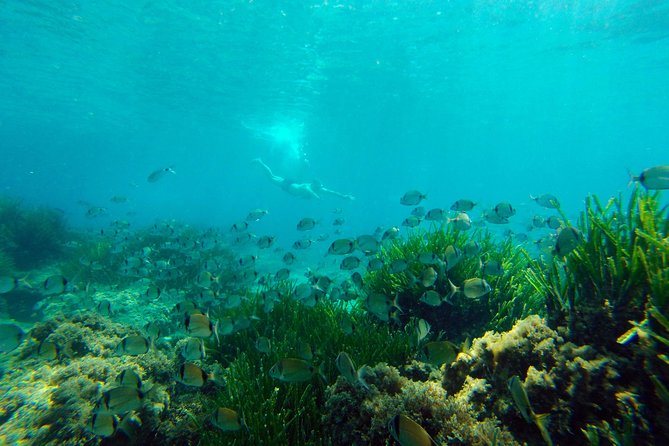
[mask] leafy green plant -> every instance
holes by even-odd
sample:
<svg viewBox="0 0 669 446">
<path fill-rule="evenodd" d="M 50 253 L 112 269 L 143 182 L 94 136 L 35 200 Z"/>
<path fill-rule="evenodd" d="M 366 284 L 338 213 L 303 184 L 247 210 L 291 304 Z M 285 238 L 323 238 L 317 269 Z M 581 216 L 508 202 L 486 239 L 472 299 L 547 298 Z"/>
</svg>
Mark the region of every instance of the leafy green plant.
<svg viewBox="0 0 669 446">
<path fill-rule="evenodd" d="M 224 337 L 218 351 L 211 345 L 211 359 L 225 365 L 224 376 L 227 385 L 214 398 L 214 405 L 231 408 L 243 415 L 249 432 L 221 432 L 211 425 L 203 426 L 202 439 L 204 444 L 215 444 L 222 441 L 232 444 L 246 445 L 259 444 L 285 445 L 292 444 L 328 444 L 329 434 L 323 430 L 321 420 L 324 413 L 325 387 L 337 379 L 339 373 L 335 365 L 335 359 L 341 350 L 347 352 L 358 367 L 364 364 L 373 365 L 381 361 L 399 365 L 408 362 L 413 354 L 409 345 L 409 335 L 373 320 L 357 307 L 350 308 L 345 303 L 326 300 L 313 307 L 307 307 L 290 297 L 293 284 L 284 281 L 273 285 L 283 297 L 269 314 L 263 314 L 260 293 L 248 296 L 248 300 L 237 310 L 241 314 L 256 314 L 258 318 L 249 329 Z M 281 358 L 296 356 L 296 349 L 300 343 L 310 344 L 314 356 L 311 361 L 316 370 L 312 379 L 304 383 L 284 383 L 269 376 L 269 369 Z M 268 356 L 254 348 L 259 336 L 268 337 L 273 348 Z M 347 335 L 340 326 L 343 318 L 351 319 L 355 329 Z"/>
<path fill-rule="evenodd" d="M 411 317 L 423 318 L 432 324 L 433 329 L 445 331 L 450 339 L 457 340 L 481 335 L 486 330 L 504 331 L 510 329 L 514 322 L 530 314 L 540 313 L 543 309 L 543 300 L 540 294 L 523 279 L 523 271 L 528 263 L 521 250 L 510 238 L 498 242 L 489 231 L 475 230 L 466 232 L 457 230 L 452 225 L 432 226 L 429 231 L 417 230 L 406 239 L 391 240 L 383 246 L 379 256 L 384 262 L 384 268 L 379 271 L 368 273 L 364 280 L 367 293 L 379 293 L 389 296 L 397 296 L 403 312 L 399 317 L 404 323 Z M 441 271 L 433 287 L 441 296 L 448 296 L 452 290 L 449 281 L 459 286 L 467 279 L 482 276 L 481 267 L 482 258 L 500 262 L 504 271 L 502 275 L 485 277 L 492 288 L 491 292 L 479 299 L 470 299 L 460 294 L 451 297 L 450 303 L 443 303 L 438 307 L 431 307 L 419 301 L 426 288 L 416 281 L 426 267 L 417 260 L 422 253 L 433 253 L 442 258 L 448 247 L 453 246 L 461 250 L 471 244 L 476 244 L 481 252 L 468 257 L 464 256 L 449 272 Z M 390 266 L 393 262 L 402 259 L 410 263 L 406 272 L 392 274 Z"/>
<path fill-rule="evenodd" d="M 68 237 L 68 233 L 63 215 L 60 211 L 43 207 L 27 207 L 17 200 L 9 198 L 0 198 L 0 244 L 11 257 L 16 268 L 20 270 L 26 270 L 41 266 L 47 262 L 60 257 L 64 243 Z"/>
<path fill-rule="evenodd" d="M 657 195 L 644 194 L 636 188 L 626 204 L 622 197 L 612 198 L 604 205 L 597 197 L 589 197 L 586 201 L 585 209 L 580 216 L 578 225 L 584 236 L 583 243 L 563 260 L 555 257 L 548 260 L 531 260 L 526 275 L 527 279 L 546 299 L 547 310 L 554 325 L 567 324 L 571 339 L 582 343 L 593 343 L 615 349 L 615 338 L 629 328 L 628 320 L 642 320 L 647 303 L 666 311 L 669 292 L 669 264 L 666 236 L 668 229 L 667 208 L 660 209 Z"/>
<path fill-rule="evenodd" d="M 551 325 L 567 325 L 570 340 L 579 344 L 592 344 L 599 348 L 631 359 L 646 374 L 633 377 L 646 404 L 666 416 L 669 399 L 666 377 L 669 373 L 669 268 L 669 207 L 661 207 L 659 193 L 646 193 L 635 187 L 627 202 L 620 195 L 604 204 L 596 197 L 589 197 L 577 225 L 584 235 L 583 243 L 563 259 L 532 260 L 526 274 L 527 280 L 545 299 Z M 629 444 L 631 433 L 624 422 L 618 431 L 609 430 L 605 437 L 615 444 Z M 669 437 L 669 429 L 661 423 L 651 428 L 660 436 Z M 592 428 L 587 435 L 591 442 L 595 441 Z M 655 394 L 644 393 L 647 388 L 655 388 Z"/>
</svg>

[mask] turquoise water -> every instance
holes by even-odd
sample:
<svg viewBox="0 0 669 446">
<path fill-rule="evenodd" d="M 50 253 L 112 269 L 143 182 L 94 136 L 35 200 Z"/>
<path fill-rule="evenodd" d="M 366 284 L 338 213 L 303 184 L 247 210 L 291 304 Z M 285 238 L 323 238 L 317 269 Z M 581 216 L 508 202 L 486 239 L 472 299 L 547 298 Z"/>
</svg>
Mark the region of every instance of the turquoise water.
<svg viewBox="0 0 669 446">
<path fill-rule="evenodd" d="M 0 6 L 0 129 L 3 159 L 0 170 L 2 192 L 62 209 L 73 224 L 101 225 L 84 218 L 79 200 L 110 209 L 109 219 L 129 218 L 142 224 L 166 217 L 213 225 L 230 225 L 253 207 L 270 208 L 276 230 L 291 231 L 296 219 L 343 206 L 355 231 L 401 222 L 406 210 L 395 205 L 405 189 L 425 190 L 435 208 L 466 196 L 489 206 L 504 200 L 519 206 L 528 202 L 528 195 L 549 192 L 559 197 L 567 211 L 579 211 L 585 194 L 608 196 L 626 188 L 627 172 L 665 163 L 669 136 L 664 128 L 669 119 L 669 6 L 664 2 L 641 1 L 443 2 L 358 2 L 138 1 L 116 3 L 9 1 Z M 248 161 L 259 156 L 279 174 L 296 179 L 319 178 L 327 187 L 357 196 L 355 202 L 296 200 L 273 187 Z M 172 165 L 178 174 L 153 185 L 145 179 L 155 169 Z M 108 200 L 115 194 L 129 197 L 128 205 L 114 206 Z"/>
<path fill-rule="evenodd" d="M 533 223 L 535 217 L 567 217 L 575 227 L 587 196 L 630 197 L 629 175 L 669 163 L 669 2 L 657 1 L 231 1 L 7 1 L 0 3 L 0 345 L 0 444 L 123 444 L 127 438 L 171 444 L 358 444 L 410 444 L 400 431 L 415 422 L 443 441 L 459 434 L 462 444 L 475 444 L 487 434 L 505 444 L 551 444 L 532 423 L 522 424 L 522 398 L 509 392 L 508 378 L 517 375 L 516 392 L 528 391 L 537 413 L 549 413 L 552 439 L 585 444 L 585 428 L 604 439 L 632 425 L 636 441 L 663 444 L 667 396 L 658 391 L 668 351 L 635 348 L 652 338 L 646 332 L 619 337 L 655 305 L 660 316 L 666 282 L 666 197 L 632 196 L 657 215 L 642 221 L 596 214 L 605 223 L 563 233 Z M 155 393 L 105 413 L 107 422 L 140 414 L 144 428 L 95 427 L 96 413 L 119 372 L 129 367 L 156 386 Z M 470 215 L 478 230 L 454 229 L 455 223 L 423 222 L 417 231 L 401 225 L 414 209 L 399 202 L 412 189 L 427 195 L 419 205 L 456 217 L 449 207 L 460 198 L 477 202 Z M 248 417 L 247 432 L 228 435 L 211 426 L 211 408 L 230 406 Z M 273 183 L 257 159 L 294 187 L 318 181 L 337 194 L 319 193 L 320 199 L 297 197 Z M 507 224 L 485 223 L 498 203 L 510 203 L 516 211 Z M 562 203 L 559 211 L 538 206 L 530 197 L 549 193 Z M 234 231 L 254 208 L 268 211 L 246 231 Z M 604 225 L 631 245 L 616 251 L 602 234 Z M 329 244 L 343 237 L 353 251 L 327 256 Z M 296 375 L 286 376 L 280 367 L 305 351 Z M 401 229 L 398 241 L 380 241 L 381 232 L 395 225 Z M 370 274 L 367 255 L 377 252 L 384 265 Z M 305 217 L 315 219 L 315 229 L 299 232 L 295 226 Z M 179 375 L 185 360 L 199 364 L 190 378 Z M 566 311 L 565 295 L 576 299 L 584 312 Z M 340 351 L 361 369 L 341 368 Z M 546 351 L 537 359 L 526 351 L 540 344 Z M 255 243 L 263 237 L 274 237 L 270 250 Z M 294 249 L 297 240 L 312 240 L 311 249 Z M 297 255 L 295 264 L 281 260 L 287 251 Z M 189 335 L 198 342 L 184 353 Z M 586 371 L 592 382 L 577 387 Z M 227 382 L 219 393 L 215 377 Z"/>
</svg>

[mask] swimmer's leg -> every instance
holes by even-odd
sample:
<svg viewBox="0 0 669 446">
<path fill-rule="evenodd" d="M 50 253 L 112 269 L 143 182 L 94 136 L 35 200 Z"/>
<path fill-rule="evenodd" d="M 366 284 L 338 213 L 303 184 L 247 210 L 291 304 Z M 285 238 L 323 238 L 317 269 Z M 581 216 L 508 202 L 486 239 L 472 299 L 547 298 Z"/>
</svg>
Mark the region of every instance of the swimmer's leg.
<svg viewBox="0 0 669 446">
<path fill-rule="evenodd" d="M 260 158 L 256 158 L 252 160 L 252 162 L 260 165 L 270 180 L 279 185 L 283 184 L 284 178 L 273 174 L 273 173 L 269 167 Z"/>
</svg>

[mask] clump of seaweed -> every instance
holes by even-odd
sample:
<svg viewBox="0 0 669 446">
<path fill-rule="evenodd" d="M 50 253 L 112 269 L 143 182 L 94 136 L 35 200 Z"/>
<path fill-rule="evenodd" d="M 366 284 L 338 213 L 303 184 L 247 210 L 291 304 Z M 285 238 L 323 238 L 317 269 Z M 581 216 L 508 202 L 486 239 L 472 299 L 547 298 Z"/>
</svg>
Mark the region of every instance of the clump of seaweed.
<svg viewBox="0 0 669 446">
<path fill-rule="evenodd" d="M 633 365 L 626 378 L 635 385 L 634 393 L 645 407 L 649 407 L 666 418 L 669 399 L 668 383 L 665 377 L 669 371 L 669 252 L 669 207 L 661 207 L 659 193 L 649 194 L 635 188 L 627 202 L 622 197 L 612 198 L 604 205 L 595 197 L 588 198 L 578 225 L 584 236 L 583 243 L 567 256 L 565 261 L 555 258 L 545 261 L 532 261 L 532 268 L 527 270 L 527 279 L 546 299 L 547 312 L 552 326 L 562 325 L 567 327 L 565 335 L 571 342 L 591 344 L 611 357 L 626 357 Z M 669 439 L 669 430 L 666 423 L 651 423 L 651 428 L 660 438 Z M 610 439 L 613 423 L 585 430 L 590 438 L 596 431 Z M 645 377 L 633 371 L 645 370 Z M 623 415 L 617 422 L 625 424 Z"/>
<path fill-rule="evenodd" d="M 11 258 L 15 267 L 21 270 L 26 270 L 39 267 L 52 260 L 59 258 L 62 253 L 63 244 L 67 238 L 68 232 L 62 212 L 45 207 L 26 207 L 20 201 L 3 196 L 0 200 L 0 245 Z"/>
<path fill-rule="evenodd" d="M 388 296 L 397 296 L 403 312 L 398 316 L 404 323 L 412 317 L 426 319 L 437 332 L 443 330 L 450 339 L 459 340 L 480 335 L 486 330 L 507 330 L 520 318 L 543 311 L 542 296 L 521 277 L 529 262 L 510 238 L 499 243 L 490 232 L 477 230 L 467 232 L 458 230 L 452 225 L 441 226 L 425 231 L 415 231 L 406 238 L 388 241 L 382 248 L 379 257 L 385 262 L 382 270 L 368 273 L 364 280 L 366 293 L 379 293 Z M 420 301 L 422 294 L 431 288 L 443 296 L 448 296 L 452 290 L 450 282 L 460 286 L 466 279 L 482 277 L 490 284 L 492 291 L 479 299 L 469 299 L 459 293 L 437 307 L 430 306 Z M 446 253 L 454 247 L 462 253 L 460 259 L 454 267 L 442 268 L 434 285 L 426 288 L 416 280 L 427 266 L 418 260 L 422 254 L 436 254 L 444 263 Z M 500 275 L 484 275 L 481 268 L 483 260 L 499 262 L 503 271 Z M 406 272 L 392 273 L 391 265 L 398 260 L 405 260 L 410 264 Z M 467 251 L 473 248 L 474 253 L 467 256 Z"/>
<path fill-rule="evenodd" d="M 585 209 L 580 215 L 578 226 L 584 237 L 583 243 L 563 260 L 555 257 L 547 261 L 535 261 L 527 272 L 527 277 L 531 284 L 546 297 L 549 318 L 556 325 L 565 325 L 569 327 L 570 340 L 581 342 L 587 341 L 615 349 L 615 339 L 629 328 L 628 320 L 642 320 L 646 302 L 663 305 L 669 292 L 669 258 L 667 260 L 669 223 L 667 219 L 667 208 L 659 209 L 658 195 L 643 194 L 636 188 L 627 204 L 620 196 L 609 200 L 605 205 L 596 197 L 587 197 Z"/>
<path fill-rule="evenodd" d="M 357 366 L 372 364 L 385 359 L 397 365 L 407 362 L 411 354 L 407 334 L 402 331 L 392 331 L 389 326 L 371 319 L 359 308 L 348 308 L 343 303 L 326 300 L 313 307 L 308 307 L 290 297 L 291 285 L 277 284 L 276 289 L 282 290 L 282 298 L 276 303 L 272 312 L 265 314 L 260 313 L 262 291 L 249 297 L 239 310 L 243 313 L 262 314 L 252 327 L 223 338 L 223 348 L 218 352 L 212 352 L 212 359 L 226 365 L 223 375 L 227 385 L 215 395 L 206 412 L 193 413 L 204 443 L 209 444 L 225 441 L 248 445 L 330 444 L 331 432 L 323 429 L 321 419 L 325 415 L 326 383 L 335 381 L 339 373 L 335 366 L 335 359 L 340 351 L 346 351 L 354 360 Z M 313 356 L 309 361 L 315 366 L 312 380 L 302 383 L 286 383 L 272 379 L 268 370 L 281 358 L 301 356 L 305 354 Z M 232 408 L 242 414 L 249 429 L 237 432 L 222 432 L 210 424 L 209 417 L 215 408 L 220 406 Z M 262 353 L 255 345 L 259 337 L 271 339 L 271 353 Z M 342 330 L 341 323 L 346 317 L 355 328 L 349 332 Z"/>
</svg>

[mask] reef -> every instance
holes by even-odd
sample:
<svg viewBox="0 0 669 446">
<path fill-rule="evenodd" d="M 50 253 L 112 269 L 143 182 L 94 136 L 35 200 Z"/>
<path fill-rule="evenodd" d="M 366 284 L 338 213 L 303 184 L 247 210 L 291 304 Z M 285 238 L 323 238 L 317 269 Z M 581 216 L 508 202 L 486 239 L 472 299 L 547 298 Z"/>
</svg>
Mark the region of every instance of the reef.
<svg viewBox="0 0 669 446">
<path fill-rule="evenodd" d="M 491 395 L 484 403 L 487 412 L 495 415 L 511 430 L 519 441 L 528 442 L 537 441 L 539 431 L 526 423 L 515 408 L 507 384 L 509 378 L 516 374 L 523 382 L 533 409 L 536 414 L 548 414 L 548 427 L 552 440 L 558 444 L 587 444 L 585 435 L 575 435 L 591 424 L 596 424 L 606 421 L 613 425 L 628 416 L 630 408 L 635 409 L 634 413 L 637 424 L 635 438 L 645 443 L 652 442 L 652 433 L 648 430 L 647 413 L 637 410 L 641 405 L 635 393 L 637 389 L 625 377 L 633 371 L 634 365 L 628 359 L 614 356 L 591 345 L 577 345 L 566 341 L 560 330 L 551 330 L 539 316 L 531 316 L 517 323 L 511 331 L 501 334 L 489 332 L 481 338 L 474 341 L 468 354 L 461 354 L 455 362 L 445 369 L 443 385 L 450 392 L 460 392 L 468 379 L 484 379 Z"/>
<path fill-rule="evenodd" d="M 438 380 L 415 381 L 401 375 L 401 371 L 382 362 L 369 369 L 365 380 L 370 388 L 369 392 L 360 386 L 353 386 L 341 377 L 327 389 L 326 414 L 323 419 L 326 429 L 332 433 L 333 445 L 386 445 L 389 438 L 388 421 L 399 412 L 405 414 L 423 426 L 437 443 L 480 445 L 490 444 L 495 438 L 500 445 L 519 445 L 494 416 L 484 417 L 483 406 L 470 397 L 488 392 L 484 380 L 469 380 L 459 393 L 450 396 Z"/>
<path fill-rule="evenodd" d="M 387 422 L 396 414 L 403 413 L 422 425 L 438 443 L 475 445 L 480 444 L 544 444 L 539 428 L 524 421 L 515 405 L 508 387 L 508 378 L 519 375 L 528 394 L 531 407 L 536 414 L 548 414 L 548 431 L 554 444 L 588 444 L 588 437 L 582 433 L 596 426 L 609 429 L 614 436 L 616 427 L 625 426 L 625 420 L 632 416 L 635 426 L 634 439 L 644 444 L 660 444 L 650 429 L 648 409 L 644 407 L 635 387 L 624 377 L 633 372 L 634 364 L 626 359 L 603 354 L 594 347 L 567 342 L 560 332 L 549 328 L 539 316 L 530 316 L 516 324 L 510 331 L 502 333 L 490 332 L 473 341 L 470 349 L 459 354 L 455 361 L 428 375 L 422 374 L 425 380 L 415 380 L 405 376 L 416 377 L 415 367 L 397 368 L 378 363 L 365 378 L 371 389 L 367 392 L 361 386 L 352 386 L 341 378 L 327 389 L 326 413 L 324 420 L 333 433 L 334 444 L 386 444 L 388 436 Z"/>
<path fill-rule="evenodd" d="M 30 333 L 29 340 L 23 343 L 17 355 L 3 365 L 3 375 L 0 384 L 3 400 L 0 417 L 3 421 L 0 431 L 0 439 L 3 444 L 83 444 L 98 438 L 86 428 L 95 405 L 104 391 L 114 386 L 114 380 L 121 371 L 127 368 L 133 369 L 152 386 L 138 414 L 143 423 L 142 432 L 150 432 L 163 424 L 160 421 L 171 402 L 164 383 L 172 381 L 175 359 L 168 357 L 162 350 L 152 349 L 144 355 L 132 356 L 114 356 L 113 351 L 123 337 L 134 332 L 126 325 L 112 322 L 94 313 L 84 312 L 70 316 L 60 316 L 37 324 Z M 59 347 L 58 359 L 49 361 L 38 357 L 37 350 L 40 343 L 47 339 Z"/>
</svg>

